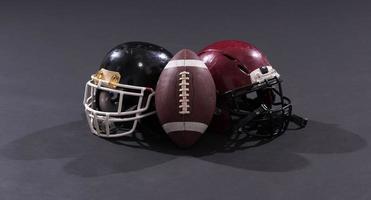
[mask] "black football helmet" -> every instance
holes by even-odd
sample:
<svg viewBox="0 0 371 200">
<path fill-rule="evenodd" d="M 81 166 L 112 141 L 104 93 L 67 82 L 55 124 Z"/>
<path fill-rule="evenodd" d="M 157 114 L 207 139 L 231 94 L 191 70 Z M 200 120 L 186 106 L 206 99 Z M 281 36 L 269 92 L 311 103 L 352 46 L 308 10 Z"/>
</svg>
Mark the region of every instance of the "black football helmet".
<svg viewBox="0 0 371 200">
<path fill-rule="evenodd" d="M 128 42 L 119 45 L 110 50 L 104 58 L 99 70 L 91 76 L 91 79 L 86 83 L 84 101 L 85 112 L 91 132 L 102 137 L 117 137 L 131 134 L 135 130 L 140 119 L 155 113 L 154 104 L 154 90 L 161 72 L 173 55 L 166 49 L 157 45 L 145 42 Z"/>
</svg>

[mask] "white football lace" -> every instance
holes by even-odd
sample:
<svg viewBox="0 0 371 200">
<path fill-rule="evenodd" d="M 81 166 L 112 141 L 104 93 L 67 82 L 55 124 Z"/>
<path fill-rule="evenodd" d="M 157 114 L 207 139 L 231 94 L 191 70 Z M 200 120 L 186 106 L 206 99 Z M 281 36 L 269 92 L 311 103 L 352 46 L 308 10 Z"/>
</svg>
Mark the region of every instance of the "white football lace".
<svg viewBox="0 0 371 200">
<path fill-rule="evenodd" d="M 189 81 L 188 83 L 189 77 L 186 75 L 189 75 L 189 72 L 185 71 L 183 71 L 179 73 L 179 87 L 180 85 L 179 94 L 179 98 L 180 96 L 179 103 L 180 103 L 179 107 L 180 109 L 179 114 L 183 114 L 182 115 L 186 114 L 190 114 L 190 111 L 187 109 L 190 107 L 189 102 L 188 95 L 189 97 Z"/>
</svg>

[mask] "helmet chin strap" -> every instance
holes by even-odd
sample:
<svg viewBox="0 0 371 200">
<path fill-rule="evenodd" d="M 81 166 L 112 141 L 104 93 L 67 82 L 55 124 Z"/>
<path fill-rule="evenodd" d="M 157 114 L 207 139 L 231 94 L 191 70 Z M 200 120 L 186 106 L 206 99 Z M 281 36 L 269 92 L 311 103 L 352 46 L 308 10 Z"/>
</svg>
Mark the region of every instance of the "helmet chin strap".
<svg viewBox="0 0 371 200">
<path fill-rule="evenodd" d="M 233 127 L 234 131 L 238 131 L 239 130 L 245 125 L 252 121 L 256 117 L 261 114 L 264 113 L 268 112 L 268 108 L 265 104 L 261 104 L 261 106 L 256 109 L 252 112 L 248 114 L 247 115 L 247 116 L 239 120 L 237 124 Z"/>
<path fill-rule="evenodd" d="M 239 120 L 237 124 L 233 126 L 233 131 L 236 132 L 241 131 L 244 126 L 252 121 L 258 116 L 265 113 L 269 112 L 269 108 L 264 104 L 260 104 L 262 105 L 256 109 L 252 112 L 248 113 L 246 116 Z M 304 118 L 294 114 L 292 114 L 287 117 L 289 117 L 288 121 L 293 123 L 297 125 L 298 126 L 297 130 L 298 129 L 304 128 L 307 124 L 308 120 L 307 118 Z"/>
<path fill-rule="evenodd" d="M 289 118 L 290 122 L 292 122 L 298 126 L 298 129 L 304 128 L 307 124 L 308 120 L 308 118 L 304 118 L 294 114 L 291 114 Z"/>
</svg>

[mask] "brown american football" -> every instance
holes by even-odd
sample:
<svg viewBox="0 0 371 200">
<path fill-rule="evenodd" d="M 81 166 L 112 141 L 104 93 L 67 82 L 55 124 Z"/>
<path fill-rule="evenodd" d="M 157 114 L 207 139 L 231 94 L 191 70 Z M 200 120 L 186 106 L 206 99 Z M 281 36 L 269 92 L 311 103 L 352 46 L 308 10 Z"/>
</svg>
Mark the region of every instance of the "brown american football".
<svg viewBox="0 0 371 200">
<path fill-rule="evenodd" d="M 165 67 L 160 76 L 156 89 L 155 99 L 157 115 L 164 130 L 170 137 L 174 143 L 181 147 L 188 147 L 196 143 L 200 137 L 206 130 L 211 120 L 215 110 L 216 98 L 215 86 L 211 75 L 208 69 L 201 59 L 192 51 L 187 49 L 183 49 L 176 54 Z"/>
</svg>

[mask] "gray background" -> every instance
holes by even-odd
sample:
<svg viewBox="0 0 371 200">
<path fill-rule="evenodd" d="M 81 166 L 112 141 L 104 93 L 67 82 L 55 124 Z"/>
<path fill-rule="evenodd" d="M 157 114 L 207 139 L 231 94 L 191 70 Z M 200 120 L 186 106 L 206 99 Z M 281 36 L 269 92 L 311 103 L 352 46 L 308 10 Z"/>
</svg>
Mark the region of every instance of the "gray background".
<svg viewBox="0 0 371 200">
<path fill-rule="evenodd" d="M 222 199 L 371 199 L 370 120 L 370 66 L 371 5 L 368 1 L 347 3 L 336 1 L 209 1 L 120 1 L 73 2 L 1 1 L 0 8 L 0 199 Z M 187 151 L 176 150 L 166 138 L 152 136 L 147 145 L 141 146 L 137 140 L 128 138 L 118 142 L 111 142 L 90 135 L 82 114 L 82 98 L 84 83 L 97 68 L 105 53 L 114 46 L 125 41 L 137 40 L 148 41 L 162 45 L 174 53 L 183 48 L 198 50 L 209 43 L 222 39 L 237 39 L 250 41 L 264 51 L 283 77 L 285 94 L 293 99 L 295 112 L 309 117 L 311 121 L 305 130 L 292 131 L 267 144 L 249 149 L 249 141 L 232 150 L 222 149 L 219 136 L 210 136 L 210 140 L 204 140 L 194 149 Z"/>
</svg>

